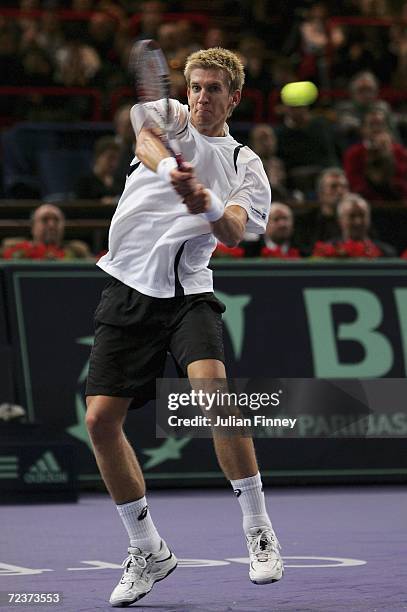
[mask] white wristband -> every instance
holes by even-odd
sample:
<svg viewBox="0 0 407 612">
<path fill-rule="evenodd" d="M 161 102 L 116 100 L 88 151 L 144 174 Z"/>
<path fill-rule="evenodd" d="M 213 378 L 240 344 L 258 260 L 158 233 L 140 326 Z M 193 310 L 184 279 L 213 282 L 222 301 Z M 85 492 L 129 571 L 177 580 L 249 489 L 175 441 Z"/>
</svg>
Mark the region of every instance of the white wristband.
<svg viewBox="0 0 407 612">
<path fill-rule="evenodd" d="M 174 157 L 170 156 L 161 160 L 158 165 L 156 172 L 161 180 L 167 184 L 171 182 L 170 172 L 178 167 L 177 162 Z"/>
<path fill-rule="evenodd" d="M 214 192 L 209 189 L 205 189 L 209 193 L 210 199 L 210 207 L 208 211 L 202 214 L 207 220 L 211 222 L 215 222 L 219 220 L 223 216 L 224 212 L 224 207 L 220 199 Z"/>
</svg>

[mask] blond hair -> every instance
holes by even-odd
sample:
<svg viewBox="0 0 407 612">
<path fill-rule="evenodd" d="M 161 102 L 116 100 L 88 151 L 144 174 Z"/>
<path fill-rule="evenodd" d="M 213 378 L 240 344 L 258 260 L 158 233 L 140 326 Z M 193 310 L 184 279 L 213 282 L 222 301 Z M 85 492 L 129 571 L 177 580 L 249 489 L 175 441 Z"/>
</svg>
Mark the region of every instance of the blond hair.
<svg viewBox="0 0 407 612">
<path fill-rule="evenodd" d="M 227 73 L 229 80 L 230 91 L 242 90 L 245 78 L 243 65 L 238 56 L 234 53 L 228 50 L 218 47 L 208 49 L 200 50 L 189 55 L 186 62 L 184 74 L 188 87 L 190 84 L 190 75 L 192 70 L 196 68 L 209 69 L 220 69 Z"/>
</svg>

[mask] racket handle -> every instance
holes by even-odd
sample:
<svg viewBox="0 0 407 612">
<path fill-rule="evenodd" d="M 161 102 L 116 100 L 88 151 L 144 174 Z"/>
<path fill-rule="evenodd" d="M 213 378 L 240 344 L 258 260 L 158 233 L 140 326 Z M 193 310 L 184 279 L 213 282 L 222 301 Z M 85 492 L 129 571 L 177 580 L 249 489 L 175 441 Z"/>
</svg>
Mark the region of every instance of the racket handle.
<svg viewBox="0 0 407 612">
<path fill-rule="evenodd" d="M 184 160 L 181 153 L 175 153 L 175 158 L 178 165 L 178 167 L 181 171 L 183 168 Z"/>
<path fill-rule="evenodd" d="M 177 163 L 179 169 L 182 170 L 184 162 L 185 161 L 182 154 L 177 142 L 173 140 L 169 140 L 168 143 L 169 148 L 171 153 L 174 157 Z"/>
</svg>

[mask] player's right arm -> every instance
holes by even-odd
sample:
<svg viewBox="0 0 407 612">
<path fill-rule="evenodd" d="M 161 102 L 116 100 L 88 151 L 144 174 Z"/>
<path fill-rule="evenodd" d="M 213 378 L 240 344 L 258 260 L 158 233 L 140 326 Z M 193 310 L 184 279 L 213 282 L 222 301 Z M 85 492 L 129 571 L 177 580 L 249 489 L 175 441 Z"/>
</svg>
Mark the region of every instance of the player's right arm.
<svg viewBox="0 0 407 612">
<path fill-rule="evenodd" d="M 160 162 L 165 159 L 170 157 L 168 150 L 159 137 L 157 137 L 159 132 L 157 132 L 158 128 L 149 128 L 143 127 L 138 134 L 136 145 L 136 154 L 139 160 L 148 168 L 154 172 L 157 172 L 157 168 Z"/>
<path fill-rule="evenodd" d="M 175 159 L 169 152 L 165 145 L 159 137 L 159 128 L 149 128 L 143 127 L 139 133 L 136 144 L 136 154 L 139 160 L 148 168 L 157 174 L 165 183 L 171 183 L 171 173 L 177 169 L 176 176 L 181 177 L 180 184 L 184 189 L 184 192 L 178 190 L 173 182 L 173 186 L 181 196 L 194 190 L 197 184 L 191 164 L 183 163 L 182 170 L 178 170 L 178 165 Z"/>
</svg>

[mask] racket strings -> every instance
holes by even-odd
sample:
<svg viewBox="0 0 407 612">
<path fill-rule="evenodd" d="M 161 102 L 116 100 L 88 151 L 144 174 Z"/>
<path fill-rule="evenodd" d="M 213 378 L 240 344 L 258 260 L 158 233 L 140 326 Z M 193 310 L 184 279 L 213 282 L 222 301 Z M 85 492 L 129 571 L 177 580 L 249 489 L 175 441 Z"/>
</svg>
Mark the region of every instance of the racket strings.
<svg viewBox="0 0 407 612">
<path fill-rule="evenodd" d="M 149 108 L 147 114 L 152 121 L 165 131 L 169 129 L 170 113 L 170 107 L 168 101 L 169 79 L 167 75 L 159 75 L 157 72 L 157 66 L 155 62 L 147 62 L 143 64 L 143 69 L 138 70 L 138 77 L 137 90 L 138 102 L 143 104 L 160 100 L 165 100 L 161 110 L 159 107 Z"/>
<path fill-rule="evenodd" d="M 150 49 L 148 45 L 137 45 L 133 51 L 130 63 L 130 72 L 135 76 L 137 95 L 141 103 L 145 103 L 168 98 L 170 89 L 170 80 L 168 72 L 165 68 L 162 52 L 155 49 Z"/>
<path fill-rule="evenodd" d="M 177 160 L 180 168 L 182 164 L 182 155 L 171 128 L 171 107 L 169 102 L 170 90 L 170 78 L 169 71 L 165 57 L 162 51 L 155 41 L 146 40 L 136 43 L 130 55 L 129 69 L 135 80 L 137 102 L 144 106 L 145 125 L 149 127 L 157 127 L 161 129 L 161 139 L 169 151 Z M 164 102 L 159 105 L 149 106 L 148 102 L 155 102 L 159 100 Z"/>
<path fill-rule="evenodd" d="M 151 102 L 165 98 L 167 95 L 167 83 L 164 82 L 164 79 L 157 74 L 154 69 L 149 69 L 147 65 L 139 74 L 140 76 L 137 83 L 139 99 L 144 103 Z"/>
</svg>

